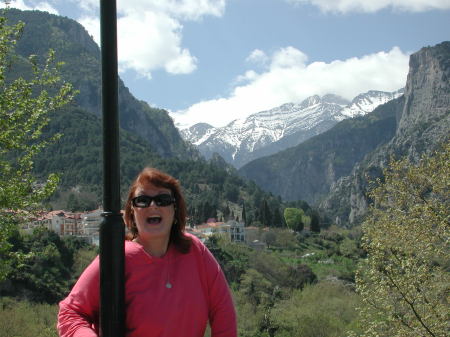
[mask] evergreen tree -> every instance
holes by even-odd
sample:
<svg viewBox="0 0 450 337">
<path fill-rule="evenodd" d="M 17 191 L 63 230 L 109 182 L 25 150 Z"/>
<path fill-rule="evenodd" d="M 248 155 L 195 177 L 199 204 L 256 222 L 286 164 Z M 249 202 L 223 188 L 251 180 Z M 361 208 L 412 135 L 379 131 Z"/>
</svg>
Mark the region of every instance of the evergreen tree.
<svg viewBox="0 0 450 337">
<path fill-rule="evenodd" d="M 81 206 L 80 202 L 78 198 L 75 194 L 71 193 L 68 198 L 66 209 L 72 212 L 80 211 L 81 210 Z"/>
<path fill-rule="evenodd" d="M 230 214 L 230 210 L 228 206 L 228 203 L 224 208 L 222 214 L 223 212 L 223 220 L 229 219 L 228 218 Z"/>
<path fill-rule="evenodd" d="M 281 215 L 280 209 L 277 206 L 274 210 L 273 217 L 273 225 L 276 227 L 282 227 L 283 225 L 283 219 Z"/>
<path fill-rule="evenodd" d="M 261 223 L 265 226 L 267 226 L 271 225 L 272 221 L 272 216 L 266 199 L 264 199 L 261 204 L 260 213 L 260 219 Z"/>
<path fill-rule="evenodd" d="M 244 222 L 245 226 L 248 226 L 249 224 L 247 220 L 247 217 L 245 207 L 245 202 L 242 207 L 242 221 Z"/>
<path fill-rule="evenodd" d="M 321 229 L 320 228 L 320 222 L 319 213 L 318 215 L 317 211 L 312 211 L 311 214 L 311 219 L 310 230 L 315 233 L 319 233 Z"/>
</svg>

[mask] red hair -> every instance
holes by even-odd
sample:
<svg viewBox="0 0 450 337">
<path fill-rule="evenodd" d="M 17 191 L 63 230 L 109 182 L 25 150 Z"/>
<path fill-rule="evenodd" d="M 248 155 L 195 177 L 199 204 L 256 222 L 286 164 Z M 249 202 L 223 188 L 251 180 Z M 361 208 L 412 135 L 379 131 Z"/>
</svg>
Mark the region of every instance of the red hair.
<svg viewBox="0 0 450 337">
<path fill-rule="evenodd" d="M 138 187 L 145 185 L 149 183 L 157 187 L 161 187 L 169 189 L 175 199 L 175 209 L 174 222 L 172 225 L 170 234 L 169 243 L 173 243 L 178 250 L 183 253 L 187 253 L 189 251 L 191 244 L 191 239 L 184 234 L 186 223 L 186 215 L 187 213 L 186 206 L 179 181 L 171 176 L 154 168 L 147 167 L 141 171 L 132 184 L 130 188 L 125 206 L 124 221 L 129 231 L 126 237 L 129 240 L 136 238 L 139 234 L 134 218 L 134 214 L 132 204 L 132 200 L 135 196 L 135 192 Z"/>
</svg>

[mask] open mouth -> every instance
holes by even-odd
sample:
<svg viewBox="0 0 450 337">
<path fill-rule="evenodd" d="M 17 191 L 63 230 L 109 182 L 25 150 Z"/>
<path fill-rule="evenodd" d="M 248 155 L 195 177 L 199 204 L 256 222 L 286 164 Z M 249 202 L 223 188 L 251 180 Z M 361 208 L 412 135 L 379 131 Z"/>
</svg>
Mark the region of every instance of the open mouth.
<svg viewBox="0 0 450 337">
<path fill-rule="evenodd" d="M 162 219 L 160 216 L 151 216 L 147 218 L 147 222 L 150 224 L 155 224 L 155 225 L 160 223 Z"/>
</svg>

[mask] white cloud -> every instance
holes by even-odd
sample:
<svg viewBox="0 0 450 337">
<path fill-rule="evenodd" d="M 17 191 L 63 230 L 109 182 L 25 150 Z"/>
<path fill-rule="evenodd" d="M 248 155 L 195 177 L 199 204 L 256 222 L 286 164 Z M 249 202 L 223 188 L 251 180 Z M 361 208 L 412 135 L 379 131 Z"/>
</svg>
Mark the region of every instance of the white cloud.
<svg viewBox="0 0 450 337">
<path fill-rule="evenodd" d="M 89 33 L 97 44 L 100 45 L 100 22 L 99 18 L 86 16 L 87 17 L 81 17 L 78 21 Z"/>
<path fill-rule="evenodd" d="M 72 0 L 72 2 L 75 2 L 83 9 L 90 12 L 95 11 L 99 8 L 100 2 L 101 1 L 95 0 Z"/>
<path fill-rule="evenodd" d="M 247 82 L 255 80 L 258 76 L 258 74 L 256 71 L 252 70 L 247 70 L 243 75 L 239 75 L 234 82 L 235 85 L 243 82 Z"/>
<path fill-rule="evenodd" d="M 145 0 L 117 0 L 117 7 L 119 14 L 130 13 L 140 13 L 149 11 L 163 13 L 172 17 L 185 20 L 198 20 L 205 15 L 222 16 L 224 12 L 226 0 Z M 100 0 L 69 0 L 77 4 L 82 8 L 89 11 L 97 10 L 100 4 Z"/>
<path fill-rule="evenodd" d="M 165 14 L 147 11 L 142 13 L 131 13 L 118 19 L 118 33 L 119 61 L 121 70 L 132 69 L 144 76 L 151 77 L 151 71 L 161 68 L 165 69 L 168 73 L 177 74 L 189 73 L 196 69 L 196 61 L 195 57 L 191 56 L 189 50 L 181 48 L 181 42 L 182 38 L 181 33 L 182 27 L 178 21 Z"/>
<path fill-rule="evenodd" d="M 307 3 L 318 7 L 325 12 L 338 12 L 342 13 L 353 12 L 364 12 L 369 13 L 378 11 L 385 8 L 389 8 L 400 11 L 419 12 L 431 10 L 441 10 L 450 9 L 450 0 L 285 0 L 294 4 L 305 4 Z"/>
<path fill-rule="evenodd" d="M 188 49 L 182 46 L 183 21 L 191 20 L 200 20 L 205 16 L 222 16 L 225 9 L 226 0 L 118 0 L 117 5 L 118 29 L 118 45 L 119 71 L 134 70 L 138 76 L 150 78 L 153 71 L 163 70 L 171 74 L 187 74 L 196 70 L 198 60 Z M 12 2 L 11 6 L 24 10 L 38 9 L 58 13 L 50 3 L 61 5 L 62 1 L 67 1 L 80 9 L 78 20 L 100 46 L 100 27 L 99 12 L 100 0 L 50 0 L 46 2 L 35 0 L 17 0 Z"/>
<path fill-rule="evenodd" d="M 15 8 L 22 10 L 37 10 L 44 11 L 48 12 L 52 14 L 59 14 L 57 10 L 48 2 L 42 1 L 32 1 L 16 0 L 12 0 L 9 6 Z M 0 8 L 4 8 L 5 4 L 1 1 Z"/>
<path fill-rule="evenodd" d="M 254 49 L 246 59 L 247 62 L 256 63 L 254 64 L 261 65 L 266 65 L 269 59 L 265 52 L 259 49 Z"/>
<path fill-rule="evenodd" d="M 185 20 L 198 20 L 207 15 L 217 16 L 220 17 L 224 14 L 226 0 L 154 0 L 150 1 L 146 0 L 123 0 L 128 11 L 136 10 L 138 11 L 147 10 L 166 13 L 170 16 Z"/>
<path fill-rule="evenodd" d="M 58 10 L 57 10 L 50 4 L 46 2 L 39 2 L 41 3 L 37 3 L 35 7 L 33 8 L 37 10 L 49 12 L 49 13 L 57 15 L 59 14 Z"/>
<path fill-rule="evenodd" d="M 25 4 L 23 0 L 12 0 L 8 7 L 11 7 L 16 8 L 22 10 L 32 10 L 33 8 Z M 0 8 L 4 8 L 6 6 L 2 1 L 0 4 Z"/>
<path fill-rule="evenodd" d="M 278 68 L 289 68 L 293 67 L 302 66 L 306 63 L 307 57 L 304 53 L 293 47 L 289 46 L 281 49 L 275 53 L 272 59 L 271 66 L 269 66 L 273 69 Z"/>
<path fill-rule="evenodd" d="M 279 50 L 272 55 L 270 66 L 265 71 L 260 73 L 250 70 L 238 78 L 247 80 L 247 84 L 236 85 L 229 96 L 197 103 L 185 110 L 170 113 L 177 124 L 186 127 L 199 122 L 205 122 L 217 127 L 222 126 L 237 118 L 243 118 L 252 113 L 269 109 L 290 102 L 299 102 L 312 95 L 323 95 L 331 93 L 350 99 L 363 92 L 371 90 L 393 91 L 405 86 L 408 69 L 409 56 L 396 47 L 387 52 L 383 51 L 358 58 L 350 58 L 346 60 L 337 60 L 329 63 L 321 62 L 313 62 L 307 65 L 307 56 L 302 52 L 292 47 L 288 47 Z"/>
<path fill-rule="evenodd" d="M 182 43 L 183 20 L 199 20 L 206 15 L 221 16 L 225 8 L 225 0 L 155 0 L 151 1 L 145 0 L 119 0 L 117 4 L 118 18 L 118 54 L 120 71 L 133 70 L 140 76 L 150 78 L 153 71 L 162 69 L 171 74 L 189 74 L 197 69 L 197 59 L 187 48 L 183 48 Z M 100 45 L 100 27 L 98 15 L 99 0 L 81 0 L 77 5 L 84 9 L 86 14 L 78 20 L 89 32 Z"/>
</svg>

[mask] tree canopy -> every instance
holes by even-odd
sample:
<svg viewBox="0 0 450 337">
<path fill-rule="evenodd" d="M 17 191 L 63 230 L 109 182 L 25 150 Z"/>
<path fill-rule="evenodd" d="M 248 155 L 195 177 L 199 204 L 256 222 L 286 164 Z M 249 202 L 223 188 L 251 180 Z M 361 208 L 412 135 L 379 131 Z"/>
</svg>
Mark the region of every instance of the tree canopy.
<svg viewBox="0 0 450 337">
<path fill-rule="evenodd" d="M 59 108 L 69 102 L 73 96 L 73 91 L 71 85 L 61 81 L 58 75 L 58 68 L 61 64 L 54 64 L 54 52 L 50 51 L 44 64 L 39 64 L 36 56 L 32 55 L 26 60 L 14 55 L 14 48 L 24 24 L 9 25 L 4 17 L 0 16 L 0 234 L 0 253 L 6 253 L 8 246 L 6 239 L 11 229 L 19 221 L 20 217 L 32 213 L 43 199 L 48 197 L 55 189 L 58 179 L 56 175 L 50 175 L 43 181 L 36 181 L 32 173 L 34 156 L 38 153 L 50 142 L 54 141 L 57 136 L 48 139 L 42 138 L 42 130 L 49 122 L 48 113 Z M 27 68 L 26 76 L 16 78 L 10 77 L 15 66 Z M 0 267 L 0 279 L 5 276 L 7 264 L 2 256 Z"/>
<path fill-rule="evenodd" d="M 450 251 L 449 247 L 450 229 L 450 143 L 446 143 L 441 151 L 430 157 L 424 157 L 416 167 L 406 160 L 394 161 L 384 173 L 384 179 L 371 193 L 374 203 L 369 215 L 363 226 L 362 246 L 369 256 L 360 265 L 357 275 L 357 289 L 362 296 L 365 304 L 361 317 L 365 336 L 407 337 L 411 336 L 448 336 L 448 319 L 450 311 L 450 270 Z"/>
<path fill-rule="evenodd" d="M 298 232 L 302 231 L 304 227 L 304 223 L 303 219 L 305 215 L 303 210 L 299 208 L 286 208 L 284 211 L 284 215 L 285 221 L 288 227 L 293 230 Z"/>
</svg>

